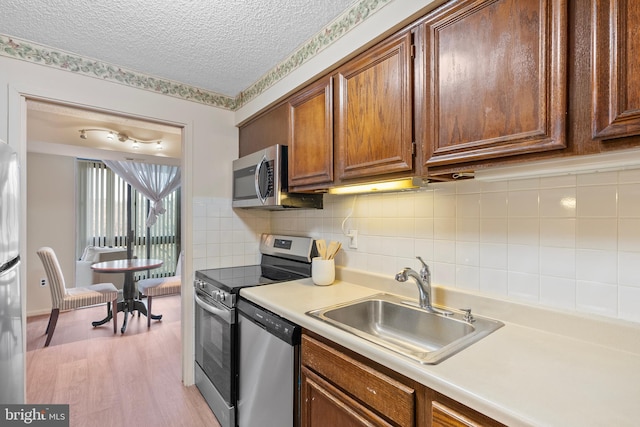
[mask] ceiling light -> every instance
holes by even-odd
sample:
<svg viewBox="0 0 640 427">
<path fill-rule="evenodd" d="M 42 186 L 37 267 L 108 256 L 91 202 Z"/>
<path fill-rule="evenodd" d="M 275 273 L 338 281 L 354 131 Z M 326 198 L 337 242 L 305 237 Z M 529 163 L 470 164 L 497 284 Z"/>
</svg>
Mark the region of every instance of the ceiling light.
<svg viewBox="0 0 640 427">
<path fill-rule="evenodd" d="M 427 181 L 417 177 L 413 177 L 395 180 L 371 183 L 343 186 L 331 188 L 327 191 L 331 194 L 351 194 L 374 193 L 415 190 L 426 186 Z"/>
<path fill-rule="evenodd" d="M 123 143 L 131 141 L 132 145 L 132 148 L 137 149 L 141 146 L 138 144 L 151 144 L 156 143 L 156 150 L 163 150 L 162 141 L 156 139 L 152 140 L 143 140 L 132 137 L 125 133 L 112 130 L 108 129 L 92 128 L 94 129 L 83 129 L 79 130 L 81 139 L 88 139 L 88 133 L 90 132 L 101 133 L 105 134 L 105 138 L 110 141 L 113 141 L 114 138 Z"/>
</svg>

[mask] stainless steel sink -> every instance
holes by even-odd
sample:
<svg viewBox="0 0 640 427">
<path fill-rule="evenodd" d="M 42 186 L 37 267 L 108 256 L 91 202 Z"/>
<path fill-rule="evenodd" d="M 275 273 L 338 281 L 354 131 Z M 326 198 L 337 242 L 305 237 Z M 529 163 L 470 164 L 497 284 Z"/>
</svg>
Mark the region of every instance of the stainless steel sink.
<svg viewBox="0 0 640 427">
<path fill-rule="evenodd" d="M 420 308 L 416 302 L 389 294 L 377 294 L 366 298 L 307 312 L 311 316 L 386 348 L 399 353 L 423 364 L 435 364 L 463 349 L 501 327 L 503 323 L 473 314 L 473 321 L 465 321 L 465 312 L 458 310 L 442 309 L 452 314 L 448 315 L 428 312 Z"/>
</svg>

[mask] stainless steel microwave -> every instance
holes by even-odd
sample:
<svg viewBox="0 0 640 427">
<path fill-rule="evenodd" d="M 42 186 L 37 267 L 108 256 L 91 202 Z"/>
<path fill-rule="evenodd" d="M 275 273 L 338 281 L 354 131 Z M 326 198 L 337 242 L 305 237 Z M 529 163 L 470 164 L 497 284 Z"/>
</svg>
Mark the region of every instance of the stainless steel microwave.
<svg viewBox="0 0 640 427">
<path fill-rule="evenodd" d="M 232 206 L 242 208 L 259 208 L 273 210 L 293 208 L 322 209 L 323 205 L 323 194 L 288 193 L 288 146 L 277 144 L 233 161 L 233 195 Z"/>
</svg>

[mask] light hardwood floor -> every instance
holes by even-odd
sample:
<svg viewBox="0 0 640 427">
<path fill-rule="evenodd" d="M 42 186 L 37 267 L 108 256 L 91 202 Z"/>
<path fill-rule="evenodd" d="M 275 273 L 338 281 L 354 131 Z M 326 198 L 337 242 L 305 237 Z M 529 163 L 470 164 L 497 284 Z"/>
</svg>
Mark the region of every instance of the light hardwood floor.
<svg viewBox="0 0 640 427">
<path fill-rule="evenodd" d="M 70 427 L 144 426 L 189 427 L 209 426 L 220 427 L 218 422 L 195 386 L 185 387 L 181 381 L 180 296 L 154 297 L 153 310 L 155 314 L 163 314 L 162 321 L 152 321 L 151 328 L 147 329 L 145 316 L 130 319 L 125 335 L 119 332 L 124 314 L 118 313 L 118 333 L 114 336 L 112 322 L 97 328 L 91 327 L 91 321 L 103 318 L 107 312 L 105 306 L 74 310 L 60 314 L 55 332 L 49 347 L 43 348 L 48 315 L 29 318 L 27 322 L 27 402 L 33 404 L 70 404 Z"/>
</svg>

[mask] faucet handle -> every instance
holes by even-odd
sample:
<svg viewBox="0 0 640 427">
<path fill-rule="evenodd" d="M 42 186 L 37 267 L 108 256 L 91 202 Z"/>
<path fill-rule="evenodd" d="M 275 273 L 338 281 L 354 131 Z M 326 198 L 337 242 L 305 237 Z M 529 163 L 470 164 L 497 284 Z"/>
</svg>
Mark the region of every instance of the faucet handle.
<svg viewBox="0 0 640 427">
<path fill-rule="evenodd" d="M 463 320 L 469 323 L 473 323 L 475 322 L 475 318 L 473 316 L 471 312 L 473 310 L 470 308 L 463 308 L 459 310 L 463 311 L 465 314 Z"/>
<path fill-rule="evenodd" d="M 416 260 L 417 259 L 421 262 L 422 266 L 421 270 L 420 271 L 422 277 L 425 278 L 429 276 L 430 276 L 430 272 L 428 264 L 419 256 L 416 256 Z"/>
</svg>

